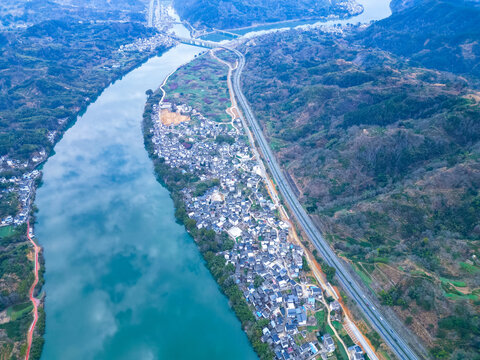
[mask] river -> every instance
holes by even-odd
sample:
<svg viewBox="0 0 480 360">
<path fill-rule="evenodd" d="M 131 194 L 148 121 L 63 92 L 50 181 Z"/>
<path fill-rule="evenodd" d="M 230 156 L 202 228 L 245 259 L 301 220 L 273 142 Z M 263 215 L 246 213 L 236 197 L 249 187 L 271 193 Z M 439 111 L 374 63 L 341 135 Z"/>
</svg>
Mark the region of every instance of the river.
<svg viewBox="0 0 480 360">
<path fill-rule="evenodd" d="M 250 37 L 257 36 L 262 33 L 275 31 L 294 28 L 305 28 L 322 25 L 329 26 L 339 24 L 346 24 L 369 23 L 369 22 L 383 19 L 391 15 L 390 0 L 356 0 L 363 6 L 364 10 L 361 14 L 342 20 L 305 20 L 278 22 L 269 24 L 265 24 L 230 30 L 233 33 Z M 213 41 L 231 40 L 231 37 L 216 33 L 213 33 L 202 37 L 202 39 Z"/>
<path fill-rule="evenodd" d="M 141 121 L 146 98 L 145 90 L 157 88 L 168 74 L 191 59 L 202 50 L 186 45 L 180 45 L 159 56 L 153 58 L 107 88 L 67 132 L 55 148 L 55 155 L 50 158 L 43 168 L 43 186 L 38 189 L 35 202 L 39 209 L 35 231 L 43 248 L 46 268 L 44 289 L 47 295 L 45 304 L 46 318 L 45 344 L 42 356 L 44 360 L 67 359 L 256 359 L 255 355 L 237 319 L 209 273 L 193 240 L 175 220 L 173 203 L 167 191 L 155 179 L 151 162 L 144 148 Z M 366 0 L 361 4 L 378 4 L 367 9 L 358 19 L 365 22 L 389 16 L 388 1 Z M 175 30 L 186 32 L 182 26 Z"/>
<path fill-rule="evenodd" d="M 206 268 L 194 242 L 181 225 L 175 223 L 173 203 L 167 191 L 155 179 L 151 162 L 144 148 L 141 121 L 146 98 L 145 91 L 159 86 L 167 74 L 199 53 L 200 49 L 185 45 L 179 45 L 159 57 L 155 57 L 106 89 L 55 147 L 56 154 L 44 165 L 43 185 L 37 192 L 36 203 L 39 209 L 35 231 L 43 247 L 46 264 L 45 283 L 47 317 L 43 360 L 61 359 L 256 359 L 255 355 L 237 319 Z"/>
</svg>

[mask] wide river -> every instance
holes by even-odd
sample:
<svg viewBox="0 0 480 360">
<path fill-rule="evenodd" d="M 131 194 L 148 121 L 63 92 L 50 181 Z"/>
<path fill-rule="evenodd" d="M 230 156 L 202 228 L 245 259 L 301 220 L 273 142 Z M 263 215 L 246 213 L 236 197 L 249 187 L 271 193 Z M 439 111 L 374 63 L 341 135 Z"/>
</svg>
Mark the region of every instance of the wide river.
<svg viewBox="0 0 480 360">
<path fill-rule="evenodd" d="M 56 146 L 56 154 L 49 159 L 44 168 L 43 186 L 38 190 L 36 202 L 39 209 L 36 233 L 44 250 L 46 265 L 45 282 L 47 319 L 43 359 L 252 359 L 256 357 L 237 319 L 206 268 L 194 242 L 181 225 L 175 222 L 173 204 L 168 192 L 155 179 L 152 164 L 144 148 L 141 127 L 141 119 L 146 99 L 145 90 L 157 88 L 169 73 L 198 54 L 201 49 L 185 45 L 180 45 L 146 63 L 106 89 Z"/>
<path fill-rule="evenodd" d="M 155 179 L 151 162 L 144 148 L 141 124 L 147 89 L 156 89 L 170 72 L 194 58 L 201 50 L 187 45 L 180 45 L 154 58 L 108 87 L 67 132 L 55 148 L 55 153 L 44 166 L 43 186 L 37 191 L 36 204 L 39 209 L 35 231 L 43 248 L 46 263 L 45 284 L 46 298 L 45 309 L 47 314 L 43 360 L 68 359 L 256 359 L 255 355 L 237 319 L 209 273 L 195 244 L 183 227 L 175 222 L 173 203 L 167 191 Z M 364 0 L 365 12 L 357 21 L 368 21 L 390 15 L 387 0 Z M 179 31 L 186 32 L 182 26 L 177 26 Z"/>
</svg>

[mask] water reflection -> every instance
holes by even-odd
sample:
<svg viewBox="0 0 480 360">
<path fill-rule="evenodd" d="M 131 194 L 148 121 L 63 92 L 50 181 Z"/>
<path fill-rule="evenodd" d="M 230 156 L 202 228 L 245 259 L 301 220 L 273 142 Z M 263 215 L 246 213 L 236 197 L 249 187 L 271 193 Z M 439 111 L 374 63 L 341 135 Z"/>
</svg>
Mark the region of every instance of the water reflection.
<svg viewBox="0 0 480 360">
<path fill-rule="evenodd" d="M 193 357 L 197 359 L 251 359 L 255 356 L 237 320 L 204 265 L 195 244 L 182 227 L 174 222 L 172 202 L 167 191 L 156 182 L 151 163 L 144 149 L 140 123 L 146 98 L 145 90 L 156 88 L 171 71 L 200 52 L 199 48 L 181 45 L 158 58 L 154 58 L 107 89 L 68 132 L 56 147 L 56 153 L 44 166 L 44 184 L 38 191 L 36 203 L 39 208 L 37 234 L 44 249 L 47 270 L 45 284 L 47 321 L 43 359 L 184 359 Z"/>
</svg>

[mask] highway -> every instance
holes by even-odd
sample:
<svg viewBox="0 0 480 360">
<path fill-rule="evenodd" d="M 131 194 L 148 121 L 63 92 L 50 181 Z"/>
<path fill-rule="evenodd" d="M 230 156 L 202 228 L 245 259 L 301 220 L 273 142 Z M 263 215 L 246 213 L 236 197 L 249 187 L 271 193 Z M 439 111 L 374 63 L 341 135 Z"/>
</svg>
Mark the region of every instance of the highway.
<svg viewBox="0 0 480 360">
<path fill-rule="evenodd" d="M 240 116 L 245 117 L 263 154 L 267 164 L 280 191 L 286 202 L 306 234 L 328 264 L 336 269 L 336 275 L 338 280 L 347 293 L 358 305 L 366 317 L 393 351 L 400 359 L 415 360 L 419 358 L 410 347 L 398 334 L 380 313 L 355 280 L 346 269 L 345 265 L 337 256 L 315 226 L 306 212 L 299 202 L 280 168 L 246 99 L 241 89 L 240 80 L 245 63 L 245 59 L 242 53 L 235 49 L 225 48 L 233 52 L 239 57 L 239 64 L 233 75 L 233 89 L 237 98 L 238 103 L 244 112 Z"/>
</svg>

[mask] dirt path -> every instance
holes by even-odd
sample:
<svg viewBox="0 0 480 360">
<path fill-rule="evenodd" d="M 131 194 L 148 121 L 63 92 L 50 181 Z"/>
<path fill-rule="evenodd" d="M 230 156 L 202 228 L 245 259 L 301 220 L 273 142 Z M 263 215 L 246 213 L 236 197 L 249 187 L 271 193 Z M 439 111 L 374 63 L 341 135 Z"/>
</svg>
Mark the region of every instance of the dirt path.
<svg viewBox="0 0 480 360">
<path fill-rule="evenodd" d="M 217 57 L 215 53 L 217 49 L 213 49 L 209 52 L 214 59 L 228 67 L 227 81 L 227 85 L 229 90 L 231 105 L 230 107 L 226 109 L 227 114 L 232 118 L 230 123 L 236 130 L 238 134 L 241 131 L 235 126 L 234 121 L 235 119 L 239 118 L 239 114 L 231 82 L 232 71 L 236 69 L 237 65 L 233 66 L 229 63 Z"/>
<path fill-rule="evenodd" d="M 261 176 L 266 180 L 267 190 L 271 198 L 275 205 L 279 208 L 282 215 L 289 219 L 288 215 L 281 204 L 273 182 L 269 177 L 266 169 L 261 157 L 255 144 L 254 137 L 246 123 L 242 121 L 242 125 L 245 131 L 250 142 L 251 146 L 254 156 L 258 161 L 262 175 Z M 227 83 L 230 95 L 231 101 L 232 106 L 229 108 L 232 114 L 238 115 L 240 111 L 236 101 L 231 79 L 233 70 L 237 68 L 238 63 L 233 66 L 229 63 L 217 57 L 213 49 L 210 54 L 218 61 L 228 67 Z M 233 125 L 233 119 L 232 122 Z"/>
<path fill-rule="evenodd" d="M 25 360 L 28 360 L 32 344 L 33 334 L 38 318 L 38 306 L 39 300 L 34 297 L 33 295 L 35 288 L 38 283 L 39 279 L 38 275 L 39 263 L 38 261 L 40 249 L 41 249 L 32 239 L 30 235 L 30 226 L 28 221 L 27 224 L 27 236 L 29 240 L 32 244 L 34 248 L 35 255 L 34 260 L 34 267 L 35 279 L 29 290 L 29 298 L 33 305 L 34 318 L 30 327 L 28 331 L 27 338 L 27 348 L 25 358 Z"/>
</svg>

